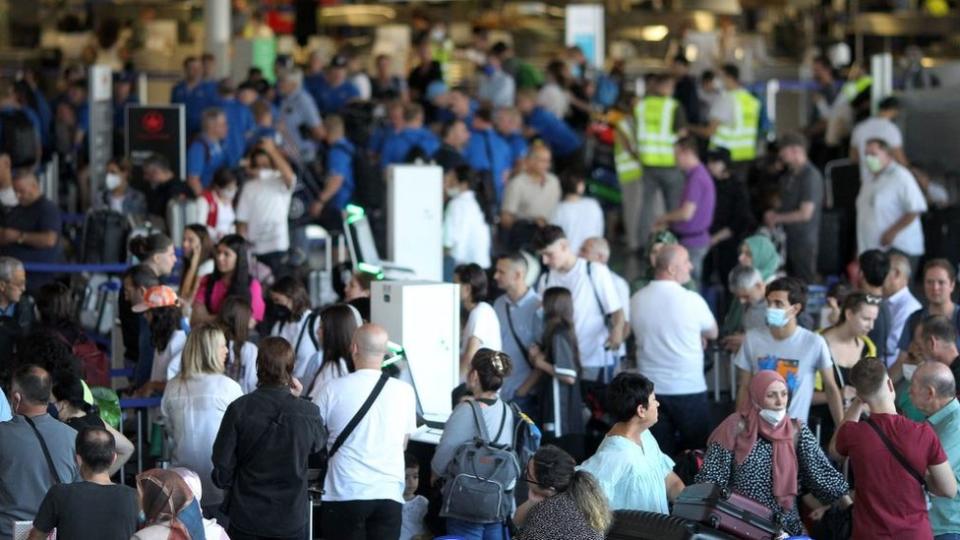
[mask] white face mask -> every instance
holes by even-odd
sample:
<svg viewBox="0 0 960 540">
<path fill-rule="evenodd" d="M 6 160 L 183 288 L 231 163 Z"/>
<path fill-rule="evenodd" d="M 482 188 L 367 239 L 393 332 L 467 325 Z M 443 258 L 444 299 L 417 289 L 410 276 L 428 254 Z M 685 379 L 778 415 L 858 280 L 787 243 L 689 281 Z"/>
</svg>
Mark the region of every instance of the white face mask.
<svg viewBox="0 0 960 540">
<path fill-rule="evenodd" d="M 12 187 L 5 188 L 7 189 L 0 190 L 0 202 L 3 206 L 12 207 L 17 206 L 19 203 L 15 192 Z"/>
<path fill-rule="evenodd" d="M 769 423 L 773 426 L 777 425 L 785 418 L 786 414 L 786 410 L 761 409 L 759 413 L 761 418 Z"/>
<path fill-rule="evenodd" d="M 262 169 L 258 170 L 258 175 L 257 175 L 260 180 L 266 180 L 270 179 L 273 175 L 273 171 L 269 169 Z"/>
<path fill-rule="evenodd" d="M 113 173 L 107 173 L 105 179 L 105 186 L 108 190 L 112 191 L 119 187 L 122 181 L 120 175 Z"/>
<path fill-rule="evenodd" d="M 457 197 L 461 192 L 460 188 L 456 187 L 445 188 L 445 192 L 447 196 L 447 197 L 451 199 Z"/>
<path fill-rule="evenodd" d="M 229 189 L 221 190 L 220 194 L 220 198 L 225 201 L 229 202 L 233 201 L 237 193 L 237 189 L 235 188 Z"/>
<path fill-rule="evenodd" d="M 902 373 L 904 377 L 907 381 L 911 381 L 914 374 L 918 367 L 917 365 L 911 364 L 903 364 L 902 369 Z"/>
</svg>

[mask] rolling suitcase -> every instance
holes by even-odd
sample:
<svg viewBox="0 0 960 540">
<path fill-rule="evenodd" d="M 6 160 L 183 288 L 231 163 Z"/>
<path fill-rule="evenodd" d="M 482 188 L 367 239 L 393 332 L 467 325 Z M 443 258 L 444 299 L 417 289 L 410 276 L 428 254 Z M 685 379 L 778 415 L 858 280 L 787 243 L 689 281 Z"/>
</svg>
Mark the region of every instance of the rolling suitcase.
<svg viewBox="0 0 960 540">
<path fill-rule="evenodd" d="M 614 512 L 614 522 L 606 536 L 607 540 L 734 540 L 734 537 L 717 530 L 696 522 L 664 514 L 649 512 L 621 510 Z"/>
<path fill-rule="evenodd" d="M 780 536 L 781 530 L 770 509 L 751 499 L 731 492 L 727 489 L 712 483 L 702 483 L 688 486 L 680 493 L 673 507 L 672 515 L 697 522 L 744 539 L 753 540 L 771 540 Z"/>
</svg>

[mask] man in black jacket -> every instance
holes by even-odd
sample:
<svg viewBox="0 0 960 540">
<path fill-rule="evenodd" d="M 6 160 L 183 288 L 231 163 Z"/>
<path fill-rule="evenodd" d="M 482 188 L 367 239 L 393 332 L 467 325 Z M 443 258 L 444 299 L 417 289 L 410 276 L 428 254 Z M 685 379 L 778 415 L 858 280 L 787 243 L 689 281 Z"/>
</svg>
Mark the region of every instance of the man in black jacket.
<svg viewBox="0 0 960 540">
<path fill-rule="evenodd" d="M 229 537 L 235 540 L 262 538 L 301 540 L 307 533 L 309 504 L 307 488 L 308 457 L 324 448 L 326 436 L 317 407 L 308 401 L 299 398 L 303 386 L 291 376 L 295 357 L 291 346 L 284 338 L 270 337 L 261 341 L 257 361 L 258 389 L 238 399 L 228 406 L 214 444 L 212 457 L 213 465 L 212 479 L 215 485 L 225 491 L 225 500 L 220 510 L 229 517 Z"/>
</svg>

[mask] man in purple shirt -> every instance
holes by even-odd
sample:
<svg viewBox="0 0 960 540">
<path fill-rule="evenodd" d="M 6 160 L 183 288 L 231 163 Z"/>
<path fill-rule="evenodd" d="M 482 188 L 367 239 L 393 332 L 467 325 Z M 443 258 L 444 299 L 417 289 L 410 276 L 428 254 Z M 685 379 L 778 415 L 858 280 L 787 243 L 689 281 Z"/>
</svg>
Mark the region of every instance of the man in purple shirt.
<svg viewBox="0 0 960 540">
<path fill-rule="evenodd" d="M 697 141 L 691 137 L 682 137 L 674 145 L 677 166 L 685 173 L 685 182 L 679 207 L 668 212 L 658 219 L 655 225 L 656 230 L 669 227 L 689 253 L 690 260 L 693 266 L 691 274 L 692 279 L 699 283 L 705 255 L 710 247 L 710 236 L 709 229 L 712 222 L 716 199 L 715 187 L 709 172 L 699 159 Z"/>
</svg>

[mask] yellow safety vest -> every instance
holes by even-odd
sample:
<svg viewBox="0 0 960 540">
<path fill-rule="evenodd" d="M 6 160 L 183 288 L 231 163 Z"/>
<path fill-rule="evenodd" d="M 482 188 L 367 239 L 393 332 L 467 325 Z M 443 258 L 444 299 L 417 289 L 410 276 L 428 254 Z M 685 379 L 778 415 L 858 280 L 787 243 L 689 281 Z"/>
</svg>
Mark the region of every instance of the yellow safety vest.
<svg viewBox="0 0 960 540">
<path fill-rule="evenodd" d="M 626 184 L 641 180 L 642 175 L 642 165 L 621 141 L 621 137 L 625 138 L 632 141 L 634 132 L 633 127 L 633 122 L 628 115 L 614 125 L 618 136 L 614 136 L 614 150 L 615 166 L 620 184 Z"/>
<path fill-rule="evenodd" d="M 760 109 L 760 101 L 743 88 L 732 91 L 734 106 L 734 122 L 733 126 L 721 124 L 711 139 L 711 147 L 722 147 L 730 151 L 732 162 L 741 162 L 756 159 Z"/>
<path fill-rule="evenodd" d="M 672 167 L 676 166 L 673 146 L 677 139 L 673 124 L 675 112 L 679 104 L 676 100 L 670 97 L 648 96 L 639 102 L 635 108 L 634 116 L 637 130 L 636 140 L 641 161 L 643 166 L 656 167 Z"/>
<path fill-rule="evenodd" d="M 852 102 L 861 93 L 871 86 L 872 82 L 872 77 L 864 75 L 854 81 L 850 81 L 844 84 L 841 90 L 841 93 L 846 100 Z"/>
</svg>

